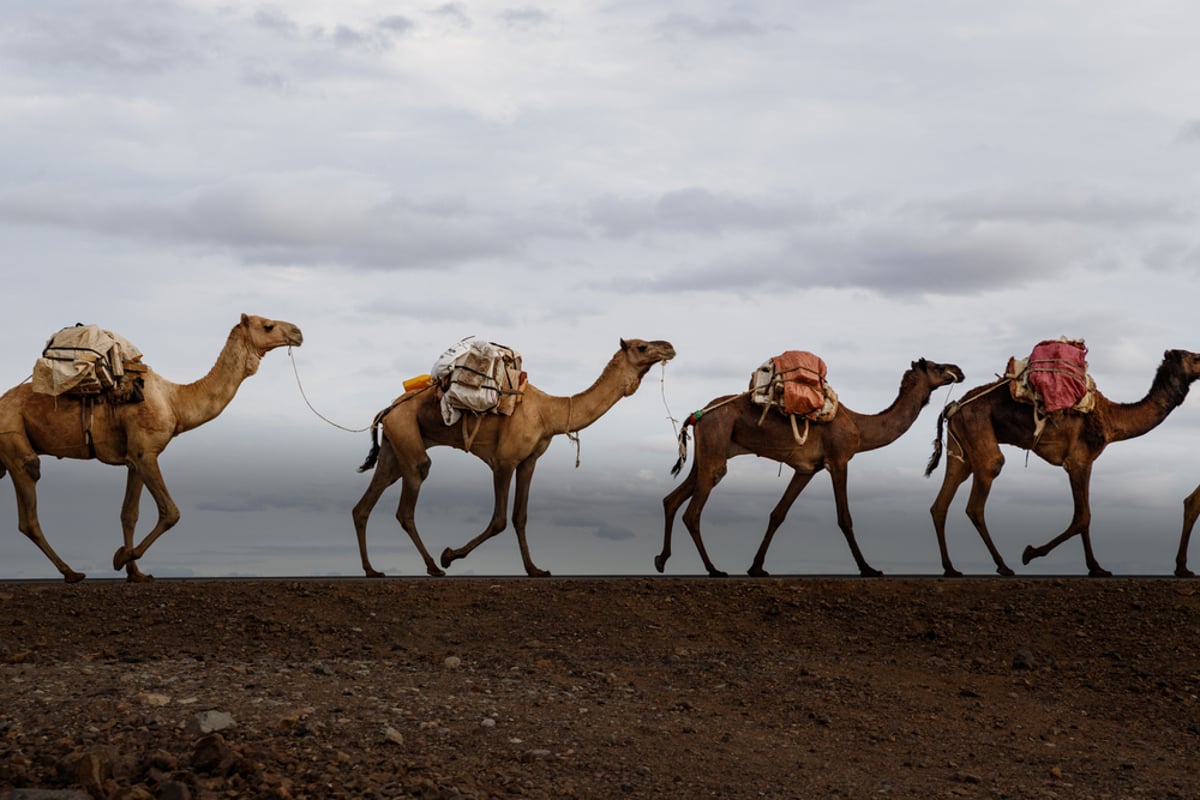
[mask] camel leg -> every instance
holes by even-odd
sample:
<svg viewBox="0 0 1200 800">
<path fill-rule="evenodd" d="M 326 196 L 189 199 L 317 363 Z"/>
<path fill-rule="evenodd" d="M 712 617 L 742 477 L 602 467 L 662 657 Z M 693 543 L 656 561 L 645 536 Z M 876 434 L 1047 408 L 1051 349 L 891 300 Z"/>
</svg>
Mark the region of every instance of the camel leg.
<svg viewBox="0 0 1200 800">
<path fill-rule="evenodd" d="M 1090 512 L 1089 491 L 1092 462 L 1088 461 L 1084 466 L 1073 469 L 1067 465 L 1074 503 L 1074 510 L 1071 522 L 1065 531 L 1041 547 L 1026 546 L 1021 559 L 1026 565 L 1035 558 L 1044 556 L 1066 540 L 1076 535 L 1081 536 L 1089 577 L 1109 577 L 1112 573 L 1099 565 L 1094 555 L 1090 538 Z"/>
<path fill-rule="evenodd" d="M 8 470 L 14 485 L 18 509 L 18 527 L 56 567 L 67 583 L 74 583 L 86 578 L 85 574 L 73 570 L 60 558 L 47 541 L 40 526 L 37 514 L 36 482 L 40 477 L 40 465 L 38 457 L 30 449 L 20 461 L 22 465 Z"/>
<path fill-rule="evenodd" d="M 663 547 L 661 553 L 654 558 L 655 569 L 660 573 L 664 572 L 665 565 L 671 554 L 671 541 L 673 524 L 676 513 L 685 501 L 693 495 L 695 489 L 697 468 L 694 461 L 693 466 L 682 483 L 663 498 L 663 504 L 665 520 Z"/>
<path fill-rule="evenodd" d="M 942 485 L 930 509 L 939 548 L 944 577 L 961 577 L 962 573 L 954 568 L 948 553 L 946 538 L 946 521 L 949 508 L 958 489 L 971 473 L 970 468 L 963 459 L 948 457 L 946 463 L 946 469 Z"/>
<path fill-rule="evenodd" d="M 847 489 L 847 463 L 828 464 L 833 486 L 837 510 L 838 525 L 846 539 L 861 575 L 865 577 L 877 577 L 882 576 L 882 572 L 870 566 L 866 561 L 856 541 L 849 507 Z"/>
<path fill-rule="evenodd" d="M 441 555 L 440 561 L 443 568 L 449 567 L 451 563 L 468 555 L 479 545 L 503 531 L 506 525 L 508 495 L 514 470 L 512 466 L 501 465 L 493 468 L 494 506 L 492 518 L 484 531 L 460 548 L 445 548 Z"/>
<path fill-rule="evenodd" d="M 535 577 L 548 577 L 551 573 L 536 566 L 531 559 L 526 537 L 526 525 L 528 514 L 528 501 L 532 477 L 538 458 L 544 451 L 544 446 L 525 460 L 517 467 L 514 500 L 513 522 L 524 567 L 528 576 Z"/>
<path fill-rule="evenodd" d="M 423 543 L 415 524 L 415 510 L 421 486 L 429 473 L 431 463 L 426 452 L 422 449 L 417 460 L 411 464 L 403 463 L 385 437 L 381 443 L 375 467 L 368 487 L 352 511 L 362 567 L 367 577 L 383 577 L 384 573 L 373 568 L 368 558 L 366 540 L 366 529 L 370 514 L 384 492 L 398 480 L 402 480 L 402 490 L 396 513 L 396 519 L 409 536 L 425 563 L 427 574 L 438 578 L 446 574 L 437 565 Z"/>
<path fill-rule="evenodd" d="M 125 552 L 132 551 L 134 544 L 134 536 L 139 514 L 140 499 L 144 483 L 134 468 L 127 468 L 127 481 L 126 490 L 120 517 L 122 525 L 123 539 Z M 125 565 L 128 582 L 142 582 L 153 580 L 152 576 L 142 573 L 135 560 L 129 560 Z"/>
<path fill-rule="evenodd" d="M 1194 577 L 1195 573 L 1187 568 L 1187 553 L 1192 530 L 1200 514 L 1200 485 L 1184 500 L 1184 520 L 1179 548 L 1176 558 L 1175 576 L 1180 577 Z"/>
<path fill-rule="evenodd" d="M 683 519 L 705 567 L 711 577 L 726 577 L 727 573 L 717 569 L 707 554 L 701 535 L 700 524 L 703 508 L 712 491 L 726 473 L 726 466 L 724 462 L 714 469 L 706 467 L 701 469 L 697 464 L 694 490 L 683 515 Z"/>
<path fill-rule="evenodd" d="M 115 552 L 113 559 L 113 569 L 120 569 L 131 562 L 141 558 L 151 545 L 164 533 L 176 524 L 180 517 L 179 509 L 169 494 L 155 456 L 151 455 L 141 459 L 130 467 L 137 470 L 139 478 L 156 502 L 159 517 L 154 527 L 135 548 L 130 548 L 124 545 Z M 144 575 L 142 579 L 148 579 L 152 576 Z M 127 482 L 127 496 L 130 487 Z"/>
<path fill-rule="evenodd" d="M 794 502 L 812 478 L 814 473 L 803 473 L 795 471 L 782 497 L 770 514 L 768 527 L 748 573 L 751 577 L 763 577 L 768 576 L 768 572 L 763 568 L 767 551 L 777 529 L 781 526 Z"/>
<path fill-rule="evenodd" d="M 975 527 L 981 539 L 995 563 L 997 573 L 1004 576 L 1013 576 L 1013 572 L 1007 565 L 994 544 L 987 525 L 985 510 L 991 487 L 1003 468 L 1005 460 L 993 439 L 986 448 L 980 448 L 986 455 L 974 457 L 973 481 L 966 508 L 966 514 Z"/>
</svg>

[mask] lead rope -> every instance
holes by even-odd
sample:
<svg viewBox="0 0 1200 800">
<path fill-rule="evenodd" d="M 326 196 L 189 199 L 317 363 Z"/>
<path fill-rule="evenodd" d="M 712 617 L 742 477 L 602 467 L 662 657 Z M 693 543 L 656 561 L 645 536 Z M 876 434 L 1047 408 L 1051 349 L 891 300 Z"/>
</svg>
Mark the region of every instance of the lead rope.
<svg viewBox="0 0 1200 800">
<path fill-rule="evenodd" d="M 293 348 L 289 345 L 288 350 L 288 356 L 291 361 L 297 384 L 301 395 L 305 403 L 314 414 L 327 423 L 344 431 L 355 433 L 361 433 L 369 430 L 371 425 L 358 429 L 354 429 L 343 426 L 329 419 L 316 410 L 308 399 L 300 379 L 293 352 Z"/>
<path fill-rule="evenodd" d="M 575 468 L 578 469 L 580 465 L 580 440 L 579 431 L 571 431 L 571 420 L 573 408 L 573 397 L 568 396 L 568 408 L 567 429 L 566 434 L 567 438 L 575 444 L 576 448 L 576 453 Z"/>
<path fill-rule="evenodd" d="M 668 405 L 665 392 L 665 378 L 666 360 L 661 362 L 662 369 L 660 380 L 660 392 L 667 418 L 672 425 L 674 440 L 678 440 L 679 433 L 677 424 L 678 420 L 673 417 Z"/>
</svg>

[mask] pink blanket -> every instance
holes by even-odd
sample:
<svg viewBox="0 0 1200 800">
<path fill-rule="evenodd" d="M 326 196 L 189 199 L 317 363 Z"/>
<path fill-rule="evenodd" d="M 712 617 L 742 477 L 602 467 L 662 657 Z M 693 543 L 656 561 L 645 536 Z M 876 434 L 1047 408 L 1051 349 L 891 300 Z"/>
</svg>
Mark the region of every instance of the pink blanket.
<svg viewBox="0 0 1200 800">
<path fill-rule="evenodd" d="M 1048 413 L 1072 407 L 1082 399 L 1087 390 L 1087 349 L 1083 341 L 1045 340 L 1034 346 L 1028 361 L 1028 381 L 1042 400 L 1044 410 Z"/>
</svg>

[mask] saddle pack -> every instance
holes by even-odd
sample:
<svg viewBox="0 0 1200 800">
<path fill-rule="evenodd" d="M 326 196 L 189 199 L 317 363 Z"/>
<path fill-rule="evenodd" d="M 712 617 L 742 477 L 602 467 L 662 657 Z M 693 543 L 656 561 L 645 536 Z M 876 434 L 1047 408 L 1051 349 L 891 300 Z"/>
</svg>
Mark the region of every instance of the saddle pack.
<svg viewBox="0 0 1200 800">
<path fill-rule="evenodd" d="M 825 380 L 827 370 L 825 362 L 819 357 L 809 351 L 787 351 L 763 363 L 751 376 L 749 389 L 752 401 L 766 410 L 773 407 L 786 416 L 794 415 L 817 422 L 827 422 L 835 416 L 837 408 L 837 395 Z"/>
<path fill-rule="evenodd" d="M 133 403 L 142 401 L 143 375 L 149 367 L 141 362 L 142 354 L 139 349 L 122 336 L 93 325 L 80 324 L 62 329 L 51 336 L 34 366 L 32 380 L 32 391 L 48 395 L 100 399 L 113 404 Z"/>
<path fill-rule="evenodd" d="M 1010 391 L 1014 400 L 1034 405 L 1039 413 L 1048 414 L 1069 409 L 1081 413 L 1089 413 L 1094 405 L 1095 383 L 1087 371 L 1087 347 L 1082 339 L 1072 340 L 1064 337 L 1056 340 L 1045 340 L 1036 344 L 1027 359 L 1010 358 L 1005 377 L 1010 379 Z"/>
<path fill-rule="evenodd" d="M 440 393 L 443 420 L 446 425 L 453 425 L 459 420 L 463 411 L 478 415 L 489 413 L 511 415 L 522 398 L 527 379 L 527 374 L 521 370 L 521 355 L 512 348 L 468 336 L 445 351 L 435 362 L 430 374 Z"/>
</svg>

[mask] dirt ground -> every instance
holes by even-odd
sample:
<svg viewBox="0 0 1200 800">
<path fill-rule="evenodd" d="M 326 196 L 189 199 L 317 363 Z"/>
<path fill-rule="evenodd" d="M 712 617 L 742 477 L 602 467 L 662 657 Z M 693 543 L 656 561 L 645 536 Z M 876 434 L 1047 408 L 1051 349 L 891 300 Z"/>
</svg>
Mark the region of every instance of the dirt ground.
<svg viewBox="0 0 1200 800">
<path fill-rule="evenodd" d="M 1194 798 L 1200 795 L 1200 581 L 1175 579 L 825 578 L 716 579 L 658 578 L 355 579 L 45 583 L 0 583 L 0 797 L 21 786 L 85 793 L 98 798 L 484 798 L 741 797 Z"/>
</svg>

